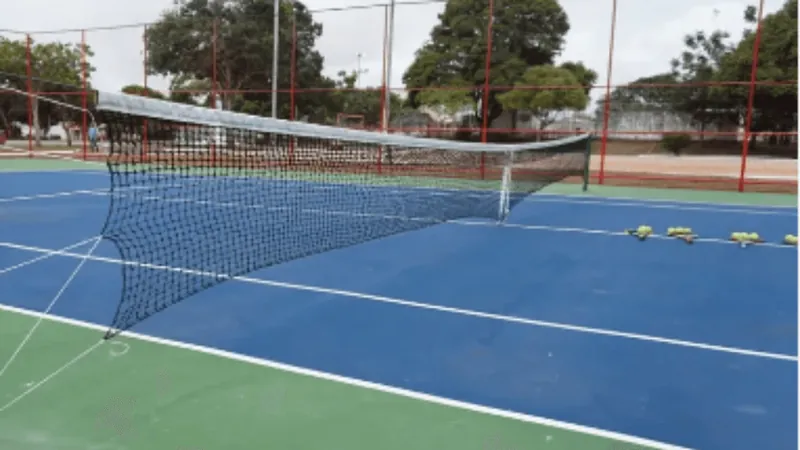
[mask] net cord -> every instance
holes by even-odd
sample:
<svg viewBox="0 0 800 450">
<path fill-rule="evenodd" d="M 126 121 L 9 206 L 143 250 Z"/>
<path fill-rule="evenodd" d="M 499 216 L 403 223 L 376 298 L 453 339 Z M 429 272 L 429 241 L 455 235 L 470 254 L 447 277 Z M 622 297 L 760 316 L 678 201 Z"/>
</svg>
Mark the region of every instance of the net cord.
<svg viewBox="0 0 800 450">
<path fill-rule="evenodd" d="M 547 142 L 512 144 L 474 143 L 417 137 L 344 128 L 256 116 L 236 112 L 213 109 L 120 93 L 99 92 L 97 110 L 129 115 L 146 117 L 172 122 L 186 123 L 231 129 L 238 129 L 269 134 L 278 134 L 287 136 L 346 141 L 389 147 L 450 150 L 468 152 L 483 152 L 501 154 L 511 151 L 544 151 L 552 149 L 555 144 Z M 578 142 L 586 139 L 590 134 L 583 134 L 559 140 L 556 146 Z"/>
<path fill-rule="evenodd" d="M 43 101 L 63 107 L 81 112 L 85 112 L 88 116 L 90 120 L 90 126 L 97 129 L 97 123 L 94 116 L 90 110 L 81 107 L 42 96 L 29 93 L 25 91 L 10 87 L 4 86 L 0 86 L 0 91 L 8 91 L 28 97 L 35 97 L 38 101 Z"/>
</svg>

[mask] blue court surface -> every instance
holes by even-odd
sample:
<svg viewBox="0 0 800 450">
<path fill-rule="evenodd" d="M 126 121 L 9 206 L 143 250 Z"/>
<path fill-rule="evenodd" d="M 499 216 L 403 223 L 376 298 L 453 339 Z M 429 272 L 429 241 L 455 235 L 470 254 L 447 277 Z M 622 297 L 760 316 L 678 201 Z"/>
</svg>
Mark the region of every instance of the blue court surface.
<svg viewBox="0 0 800 450">
<path fill-rule="evenodd" d="M 516 207 L 505 226 L 467 218 L 285 263 L 206 290 L 132 328 L 133 332 L 189 343 L 456 400 L 609 431 L 688 448 L 730 450 L 797 448 L 797 353 L 798 249 L 778 244 L 785 234 L 797 234 L 797 208 L 787 207 L 535 194 Z M 98 235 L 108 214 L 108 175 L 102 171 L 0 172 L 0 305 L 43 312 L 90 246 L 74 245 Z M 104 325 L 111 321 L 121 292 L 121 272 L 115 247 L 104 241 L 51 311 L 53 315 Z M 690 227 L 702 237 L 692 245 L 658 236 L 641 243 L 621 231 L 642 224 L 650 224 L 658 234 L 677 226 Z M 733 231 L 755 231 L 771 243 L 742 248 L 725 240 Z M 14 269 L 10 268 L 71 245 L 65 252 Z"/>
</svg>

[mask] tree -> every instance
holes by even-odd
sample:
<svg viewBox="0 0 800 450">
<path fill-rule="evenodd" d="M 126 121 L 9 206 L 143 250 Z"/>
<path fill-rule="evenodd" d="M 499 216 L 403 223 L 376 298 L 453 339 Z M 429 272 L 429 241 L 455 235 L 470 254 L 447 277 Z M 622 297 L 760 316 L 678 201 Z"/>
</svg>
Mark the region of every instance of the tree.
<svg viewBox="0 0 800 450">
<path fill-rule="evenodd" d="M 93 55 L 88 45 L 82 53 L 80 44 L 58 42 L 38 43 L 30 41 L 30 70 L 35 75 L 30 78 L 32 90 L 41 94 L 32 97 L 31 104 L 34 136 L 37 146 L 41 146 L 42 123 L 47 124 L 49 129 L 51 123 L 60 122 L 66 133 L 67 144 L 71 145 L 70 125 L 78 120 L 81 114 L 82 85 L 84 72 L 88 80 L 94 69 L 87 61 L 85 68 L 83 61 L 84 55 L 87 59 Z M 0 66 L 9 71 L 0 76 L 0 83 L 21 90 L 27 90 L 28 77 L 23 74 L 27 71 L 26 41 L 16 41 L 0 38 Z M 5 117 L 11 109 L 18 111 L 23 108 L 15 101 L 5 106 L 4 122 L 23 119 Z M 17 96 L 20 102 L 28 102 L 23 96 Z M 41 101 L 43 96 L 53 101 Z M 11 125 L 4 123 L 7 128 Z"/>
<path fill-rule="evenodd" d="M 132 84 L 134 85 L 125 85 L 120 91 L 126 94 L 133 95 L 142 96 L 150 98 L 162 100 L 166 97 L 160 92 L 151 88 L 140 85 Z"/>
<path fill-rule="evenodd" d="M 410 90 L 409 103 L 415 107 L 424 104 L 443 105 L 450 109 L 471 106 L 482 121 L 484 83 L 488 75 L 493 86 L 510 86 L 517 82 L 529 67 L 552 64 L 555 57 L 561 52 L 569 25 L 567 16 L 556 0 L 496 0 L 494 10 L 490 74 L 486 74 L 488 2 L 482 0 L 447 1 L 443 14 L 439 15 L 440 23 L 432 30 L 429 41 L 417 51 L 415 59 L 404 75 L 403 81 Z M 503 107 L 498 98 L 505 90 L 496 89 L 491 92 L 486 100 L 489 124 L 502 113 Z M 464 87 L 462 90 L 434 93 L 436 89 L 450 86 Z"/>
<path fill-rule="evenodd" d="M 582 84 L 576 77 L 574 72 L 566 68 L 546 65 L 532 67 L 526 71 L 514 89 L 498 96 L 498 100 L 506 109 L 530 111 L 538 120 L 540 129 L 543 130 L 555 120 L 555 114 L 560 111 L 569 110 L 575 110 L 579 111 L 585 109 L 588 103 L 588 96 Z M 565 89 L 564 86 L 574 86 L 574 89 Z"/>
<path fill-rule="evenodd" d="M 355 86 L 358 75 L 355 71 L 348 73 L 344 71 L 340 71 L 336 83 L 337 90 L 332 93 L 332 102 L 337 111 L 346 114 L 356 114 L 363 115 L 364 119 L 364 125 L 368 127 L 377 127 L 381 125 L 382 111 L 382 91 L 375 89 L 356 89 Z M 399 111 L 402 107 L 402 101 L 398 95 L 390 92 L 389 97 L 391 111 Z"/>
<path fill-rule="evenodd" d="M 0 75 L 0 87 L 8 87 L 25 91 L 26 89 L 24 75 L 26 68 L 26 50 L 24 41 L 10 40 L 0 36 L 0 67 L 2 71 Z M 26 100 L 24 96 L 5 93 L 0 93 L 0 126 L 10 134 L 13 122 L 27 121 L 26 106 Z"/>
<path fill-rule="evenodd" d="M 211 91 L 233 90 L 238 93 L 220 93 L 224 109 L 245 110 L 251 113 L 269 114 L 271 101 L 273 33 L 271 27 L 273 12 L 272 0 L 193 0 L 176 3 L 175 7 L 163 13 L 159 20 L 149 28 L 148 42 L 149 68 L 150 73 L 180 78 L 185 84 L 192 80 L 205 83 Z M 310 13 L 301 2 L 291 4 L 287 2 L 281 5 L 281 34 L 286 49 L 289 45 L 292 34 L 292 21 L 296 20 L 297 34 L 296 83 L 303 86 L 332 87 L 334 83 L 322 76 L 323 57 L 313 48 L 322 31 L 321 25 L 313 21 Z M 297 97 L 297 108 L 302 115 L 328 115 L 329 95 L 307 95 Z M 281 51 L 279 58 L 278 86 L 284 88 L 290 84 L 291 51 Z M 288 95 L 279 95 L 279 112 L 285 118 L 289 113 Z M 179 99 L 186 101 L 191 97 L 183 94 Z M 212 86 L 214 79 L 218 85 Z"/>
<path fill-rule="evenodd" d="M 695 84 L 688 87 L 681 87 L 679 92 L 672 96 L 674 111 L 689 114 L 693 123 L 699 127 L 703 139 L 703 132 L 709 124 L 724 122 L 729 115 L 724 96 L 720 90 L 714 90 L 709 84 L 714 78 L 724 56 L 732 50 L 732 45 L 727 41 L 730 37 L 729 33 L 717 30 L 709 34 L 699 31 L 684 37 L 684 43 L 686 48 L 679 58 L 675 58 L 671 62 L 673 76 L 678 83 Z"/>
<path fill-rule="evenodd" d="M 752 131 L 791 131 L 797 129 L 797 69 L 798 61 L 797 50 L 798 28 L 797 15 L 798 11 L 797 0 L 787 0 L 781 9 L 763 18 L 757 73 L 757 82 L 770 82 L 772 84 L 757 86 L 755 92 Z M 755 33 L 751 30 L 746 30 L 743 38 L 733 50 L 722 58 L 716 80 L 750 80 Z M 731 88 L 717 88 L 716 91 L 724 91 L 732 108 L 738 111 L 739 118 L 743 118 L 747 108 L 749 89 L 748 85 Z M 745 12 L 745 17 L 751 24 L 755 24 L 755 8 L 749 7 Z"/>
<path fill-rule="evenodd" d="M 588 97 L 597 80 L 598 76 L 594 70 L 588 68 L 581 62 L 563 62 L 560 67 L 569 71 L 572 72 L 578 82 L 583 86 Z"/>
</svg>

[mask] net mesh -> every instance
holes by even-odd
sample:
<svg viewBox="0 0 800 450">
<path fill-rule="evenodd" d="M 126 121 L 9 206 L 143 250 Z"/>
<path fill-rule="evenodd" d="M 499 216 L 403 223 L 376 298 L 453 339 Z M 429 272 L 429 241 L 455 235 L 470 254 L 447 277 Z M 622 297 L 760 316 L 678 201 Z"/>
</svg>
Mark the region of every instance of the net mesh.
<svg viewBox="0 0 800 450">
<path fill-rule="evenodd" d="M 504 219 L 508 212 L 527 195 L 564 178 L 585 176 L 588 162 L 588 136 L 577 136 L 545 143 L 521 145 L 475 144 L 400 136 L 282 121 L 116 94 L 101 94 L 98 112 L 109 142 L 108 166 L 111 174 L 111 204 L 103 235 L 115 243 L 124 262 L 122 297 L 108 336 L 112 336 L 190 296 L 233 277 L 292 260 L 462 218 Z"/>
</svg>

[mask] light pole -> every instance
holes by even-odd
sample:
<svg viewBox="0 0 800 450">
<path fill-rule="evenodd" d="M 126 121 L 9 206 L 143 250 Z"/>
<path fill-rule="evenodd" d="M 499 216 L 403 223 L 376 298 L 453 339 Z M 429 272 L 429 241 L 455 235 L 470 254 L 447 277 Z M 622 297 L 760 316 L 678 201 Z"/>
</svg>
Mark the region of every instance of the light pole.
<svg viewBox="0 0 800 450">
<path fill-rule="evenodd" d="M 386 61 L 385 68 L 385 80 L 386 96 L 384 108 L 384 130 L 387 130 L 390 123 L 391 105 L 391 82 L 392 56 L 394 32 L 395 12 L 395 8 L 396 0 L 391 0 L 388 17 L 388 23 L 389 29 L 385 52 Z"/>
</svg>

